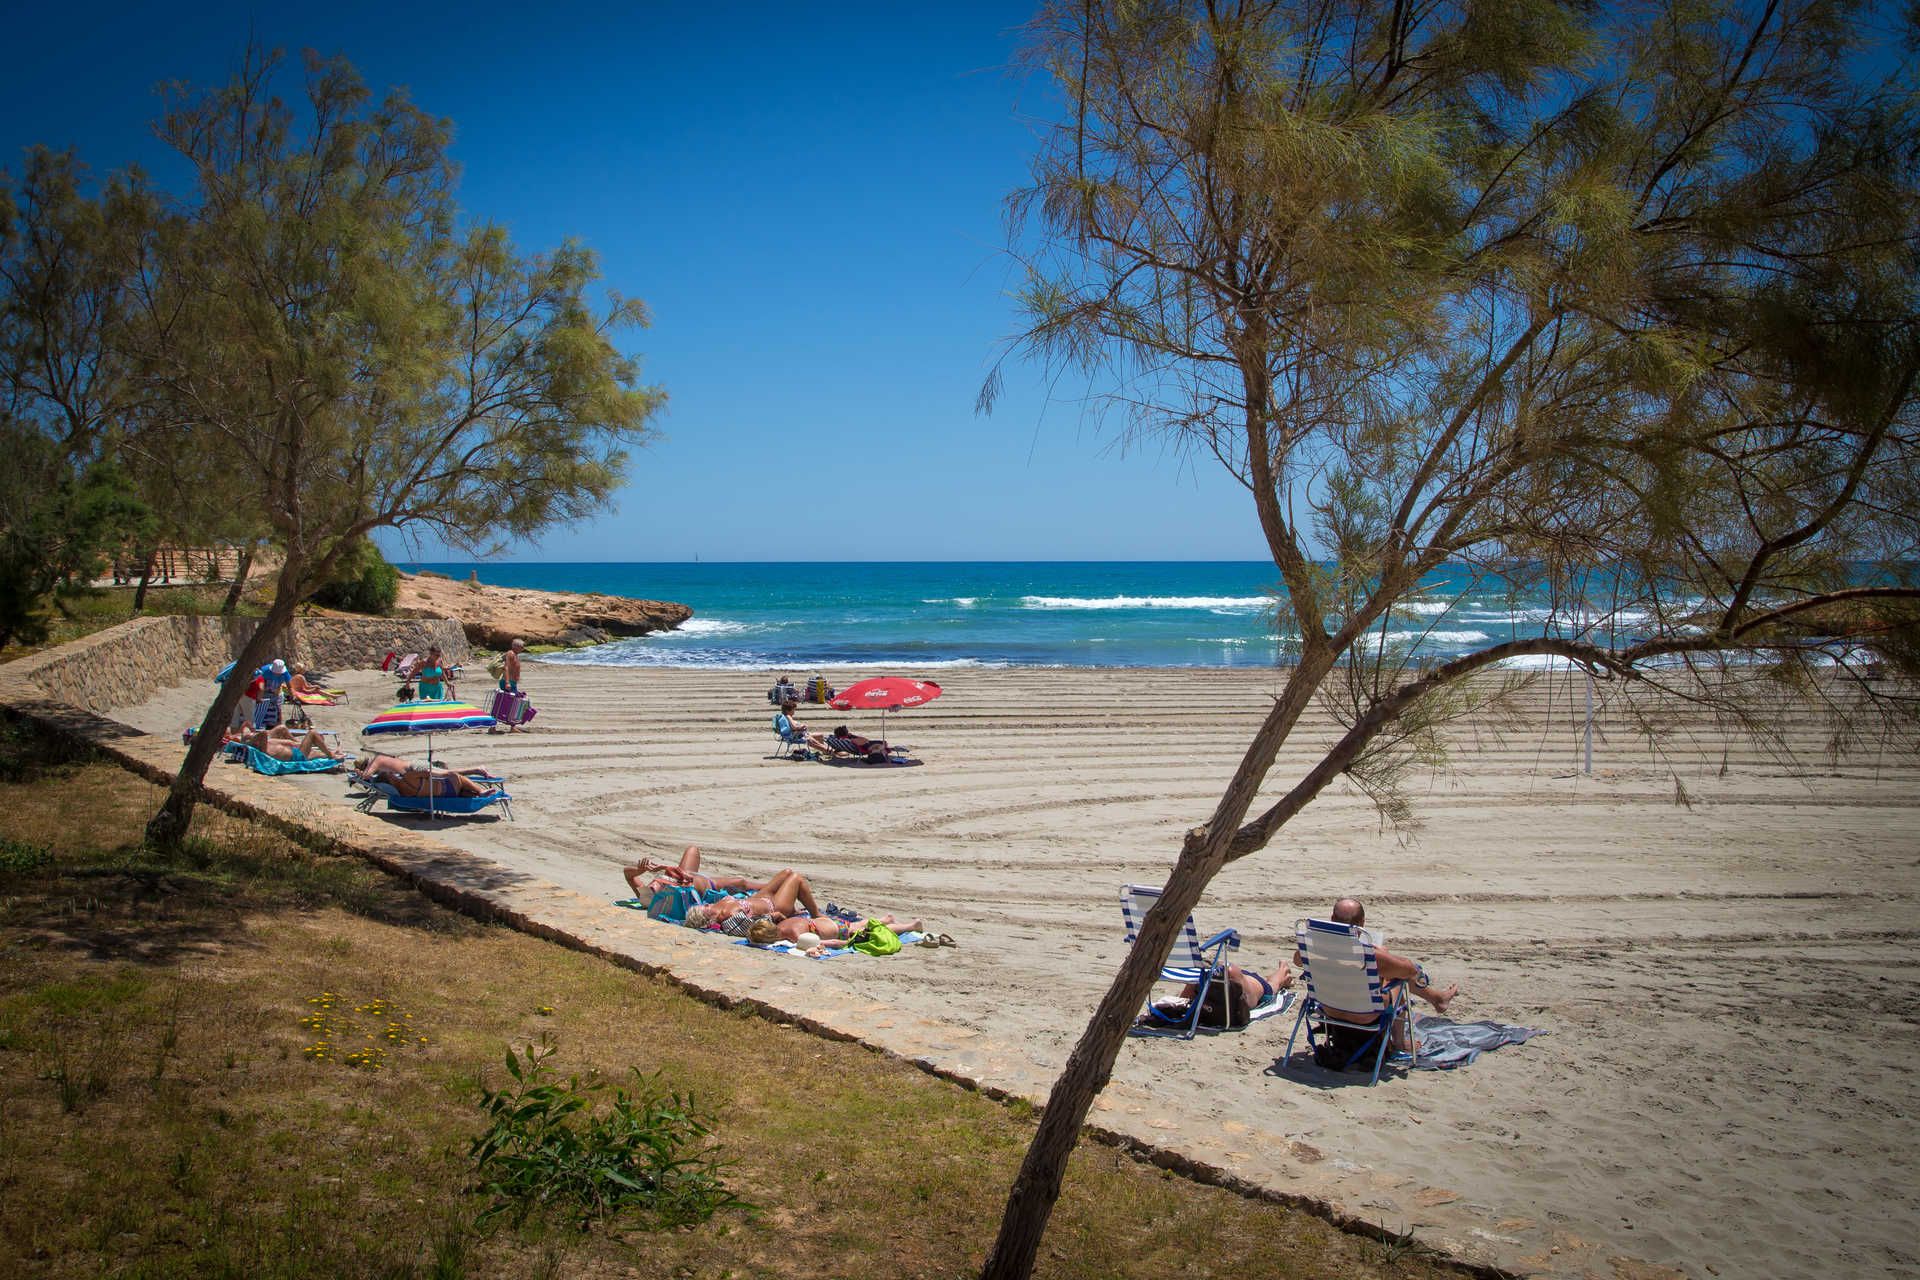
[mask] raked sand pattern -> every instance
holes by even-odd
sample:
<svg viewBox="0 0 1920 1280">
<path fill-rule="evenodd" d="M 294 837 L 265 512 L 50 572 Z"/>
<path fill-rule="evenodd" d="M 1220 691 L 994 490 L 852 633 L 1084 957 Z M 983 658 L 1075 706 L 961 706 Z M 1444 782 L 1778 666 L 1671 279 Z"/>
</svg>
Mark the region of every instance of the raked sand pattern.
<svg viewBox="0 0 1920 1280">
<path fill-rule="evenodd" d="M 1532 1024 L 1552 1033 L 1462 1069 L 1382 1081 L 1275 1074 L 1292 1016 L 1194 1042 L 1130 1041 L 1093 1119 L 1116 1116 L 1272 1189 L 1335 1193 L 1348 1210 L 1392 1229 L 1438 1230 L 1507 1267 L 1564 1274 L 1633 1275 L 1632 1258 L 1703 1276 L 1911 1275 L 1920 1264 L 1915 1063 L 1920 1010 L 1920 775 L 1909 759 L 1870 747 L 1835 761 L 1819 716 L 1793 718 L 1794 761 L 1777 759 L 1684 712 L 1659 750 L 1603 707 L 1592 778 L 1577 773 L 1581 688 L 1560 674 L 1531 689 L 1522 731 L 1464 727 L 1452 769 L 1410 781 L 1420 828 L 1397 834 L 1343 781 L 1261 852 L 1227 869 L 1203 900 L 1200 925 L 1242 929 L 1240 961 L 1269 971 L 1287 949 L 1294 920 L 1354 892 L 1393 946 L 1466 990 L 1455 1015 Z M 540 711 L 532 733 L 437 737 L 436 754 L 510 774 L 517 822 L 441 823 L 444 841 L 607 903 L 624 894 L 617 867 L 639 853 L 669 859 L 695 841 L 715 869 L 753 874 L 798 866 L 833 900 L 925 919 L 962 945 L 887 961 L 814 964 L 807 976 L 938 1018 L 1050 1080 L 1122 955 L 1119 885 L 1163 880 L 1184 828 L 1206 817 L 1276 685 L 1271 671 L 954 671 L 937 703 L 890 718 L 889 737 L 913 745 L 919 768 L 775 762 L 762 675 L 529 664 L 527 687 Z M 139 728 L 178 735 L 211 690 L 196 681 L 116 715 Z M 376 673 L 347 673 L 353 706 L 316 711 L 321 726 L 352 732 L 394 692 Z M 1303 772 L 1333 725 L 1322 716 L 1281 755 L 1273 792 Z M 847 717 L 806 707 L 801 718 L 822 729 Z M 338 794 L 337 777 L 286 782 Z"/>
</svg>

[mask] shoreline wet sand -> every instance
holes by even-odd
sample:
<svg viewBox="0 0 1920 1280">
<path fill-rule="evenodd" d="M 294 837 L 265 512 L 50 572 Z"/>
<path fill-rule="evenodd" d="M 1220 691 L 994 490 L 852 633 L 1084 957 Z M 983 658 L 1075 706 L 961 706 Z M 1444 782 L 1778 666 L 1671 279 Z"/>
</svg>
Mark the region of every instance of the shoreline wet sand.
<svg viewBox="0 0 1920 1280">
<path fill-rule="evenodd" d="M 1904 1274 L 1917 1265 L 1909 1153 L 1920 1136 L 1912 1077 L 1920 873 L 1920 768 L 1889 749 L 1829 756 L 1829 727 L 1813 712 L 1785 712 L 1793 760 L 1730 737 L 1707 716 L 1679 708 L 1657 738 L 1603 709 L 1592 778 L 1578 773 L 1582 689 L 1564 676 L 1545 676 L 1523 696 L 1519 725 L 1462 724 L 1451 768 L 1408 778 L 1418 829 L 1394 832 L 1347 782 L 1334 785 L 1266 849 L 1227 868 L 1202 900 L 1201 928 L 1240 927 L 1239 961 L 1268 972 L 1288 949 L 1293 920 L 1356 893 L 1395 948 L 1466 991 L 1453 1016 L 1523 1023 L 1552 1033 L 1463 1069 L 1382 1081 L 1275 1072 L 1293 1017 L 1194 1042 L 1130 1041 L 1092 1118 L 1127 1112 L 1180 1148 L 1183 1138 L 1224 1135 L 1249 1179 L 1278 1190 L 1334 1176 L 1350 1211 L 1393 1230 L 1420 1229 L 1453 1200 L 1476 1206 L 1504 1266 L 1560 1269 L 1539 1244 L 1676 1266 L 1690 1274 Z M 759 874 L 795 865 L 836 901 L 925 919 L 960 947 L 815 966 L 828 981 L 960 1027 L 1053 1074 L 1122 956 L 1119 886 L 1163 880 L 1185 827 L 1206 818 L 1276 687 L 1273 671 L 1024 669 L 939 672 L 946 696 L 888 722 L 923 764 L 889 769 L 774 761 L 764 674 L 529 664 L 526 685 L 540 711 L 531 733 L 435 737 L 435 755 L 508 773 L 518 821 L 447 824 L 437 839 L 609 903 L 626 894 L 617 869 L 638 854 L 668 859 L 697 842 L 714 870 Z M 176 736 L 209 696 L 197 679 L 114 715 L 135 727 Z M 378 673 L 344 673 L 353 704 L 313 713 L 347 740 L 394 690 Z M 1269 799 L 1313 760 L 1334 723 L 1319 713 L 1276 765 Z M 853 717 L 809 706 L 800 717 L 820 729 Z M 288 782 L 337 796 L 337 777 Z"/>
</svg>

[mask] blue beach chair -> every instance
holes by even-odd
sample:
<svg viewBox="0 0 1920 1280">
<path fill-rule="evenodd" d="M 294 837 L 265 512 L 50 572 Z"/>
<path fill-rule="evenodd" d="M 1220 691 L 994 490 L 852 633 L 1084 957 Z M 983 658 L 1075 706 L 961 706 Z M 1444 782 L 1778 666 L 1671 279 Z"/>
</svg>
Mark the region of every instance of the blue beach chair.
<svg viewBox="0 0 1920 1280">
<path fill-rule="evenodd" d="M 773 726 L 780 743 L 773 758 L 802 760 L 810 758 L 805 735 L 797 731 L 783 732 L 778 728 L 779 715 L 775 714 Z"/>
<path fill-rule="evenodd" d="M 1157 1027 L 1152 1020 L 1134 1026 L 1129 1034 L 1192 1039 L 1197 1029 L 1202 1005 L 1210 984 L 1225 977 L 1227 950 L 1237 950 L 1241 944 L 1237 930 L 1228 928 L 1201 942 L 1194 919 L 1190 913 L 1171 955 L 1163 962 L 1158 980 L 1196 987 L 1182 1021 L 1166 1021 Z M 1123 886 L 1120 896 L 1126 943 L 1135 943 L 1141 921 L 1163 891 L 1152 887 L 1130 884 Z"/>
<path fill-rule="evenodd" d="M 1351 1070 L 1371 1052 L 1374 1061 L 1369 1085 L 1377 1083 L 1396 1022 L 1402 1023 L 1411 1044 L 1413 1027 L 1410 994 L 1405 981 L 1381 981 L 1376 954 L 1378 936 L 1361 926 L 1304 918 L 1296 923 L 1296 945 L 1307 994 L 1289 1037 L 1285 1060 L 1290 1060 L 1293 1045 L 1302 1024 L 1306 1024 L 1308 1052 L 1313 1053 L 1316 1028 L 1332 1043 L 1331 1026 L 1364 1033 L 1364 1041 L 1337 1066 L 1341 1070 Z M 1372 1017 L 1362 1020 L 1332 1013 L 1332 1009 L 1355 1015 L 1371 1009 Z"/>
<path fill-rule="evenodd" d="M 388 812 L 420 816 L 475 816 L 497 802 L 508 819 L 512 821 L 511 796 L 502 789 L 480 796 L 449 796 L 415 797 L 401 795 L 393 785 L 387 782 L 362 778 L 357 780 L 366 790 L 354 807 L 362 813 L 370 813 L 375 805 L 384 798 Z"/>
</svg>

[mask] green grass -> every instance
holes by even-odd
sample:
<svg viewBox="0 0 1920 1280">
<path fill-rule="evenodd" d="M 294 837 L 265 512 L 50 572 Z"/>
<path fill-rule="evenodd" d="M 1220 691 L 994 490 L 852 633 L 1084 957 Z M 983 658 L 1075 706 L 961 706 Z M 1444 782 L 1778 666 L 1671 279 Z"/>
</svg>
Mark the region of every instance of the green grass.
<svg viewBox="0 0 1920 1280">
<path fill-rule="evenodd" d="M 1032 1127 L 1031 1108 L 1003 1106 L 871 1052 L 692 1000 L 672 985 L 439 909 L 355 860 L 302 847 L 269 830 L 203 810 L 190 859 L 157 860 L 137 843 L 159 791 L 103 763 L 62 755 L 0 726 L 0 840 L 46 853 L 0 864 L 0 1275 L 62 1276 L 778 1276 L 798 1274 L 965 1276 L 978 1269 Z M 545 1214 L 483 1231 L 470 1147 L 486 1127 L 481 1090 L 508 1087 L 504 1053 L 550 1039 L 554 1073 L 631 1087 L 636 1069 L 679 1109 L 707 1118 L 728 1191 L 754 1207 L 723 1207 L 704 1225 L 662 1231 L 619 1217 L 583 1230 Z M 1188 1182 L 1093 1144 L 1078 1151 L 1039 1263 L 1041 1276 L 1427 1276 L 1447 1273 L 1430 1258 L 1346 1236 L 1315 1218 Z"/>
</svg>

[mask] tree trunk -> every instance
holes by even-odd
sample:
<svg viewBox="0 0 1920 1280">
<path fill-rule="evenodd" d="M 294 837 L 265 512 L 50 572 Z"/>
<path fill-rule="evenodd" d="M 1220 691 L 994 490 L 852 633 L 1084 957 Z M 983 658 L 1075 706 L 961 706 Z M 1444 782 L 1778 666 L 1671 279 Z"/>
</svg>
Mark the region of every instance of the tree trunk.
<svg viewBox="0 0 1920 1280">
<path fill-rule="evenodd" d="M 154 557 L 150 552 L 142 557 L 139 581 L 132 601 L 131 610 L 133 615 L 138 616 L 143 609 L 146 594 L 152 573 Z"/>
<path fill-rule="evenodd" d="M 1034 1260 L 1063 1181 L 1065 1169 L 1094 1097 L 1108 1084 L 1115 1059 L 1133 1021 L 1142 1008 L 1181 928 L 1213 876 L 1221 869 L 1232 833 L 1202 829 L 1189 833 L 1187 845 L 1159 899 L 1150 908 L 1133 945 L 1050 1094 L 1037 1131 L 1010 1192 L 998 1238 L 982 1272 L 982 1280 L 1024 1280 L 1031 1275 Z"/>
<path fill-rule="evenodd" d="M 292 616 L 297 597 L 291 591 L 282 591 L 259 627 L 236 658 L 232 672 L 222 684 L 204 718 L 161 807 L 145 827 L 146 842 L 162 850 L 176 849 L 188 831 L 206 773 L 220 747 L 229 717 L 246 687 L 248 675 L 264 662 Z"/>
<path fill-rule="evenodd" d="M 223 616 L 233 616 L 241 599 L 250 569 L 254 553 L 254 544 L 250 542 L 239 548 L 233 582 L 220 611 Z"/>
<path fill-rule="evenodd" d="M 1141 1009 L 1182 925 L 1224 863 L 1238 830 L 1281 748 L 1334 663 L 1332 653 L 1322 644 L 1303 657 L 1249 745 L 1208 824 L 1189 831 L 1180 857 L 1158 901 L 1150 908 L 1136 940 L 1052 1090 L 1036 1134 L 1010 1192 L 998 1237 L 982 1272 L 982 1280 L 1028 1280 L 1073 1149 L 1093 1099 L 1110 1079 L 1112 1066 L 1133 1019 Z"/>
</svg>

